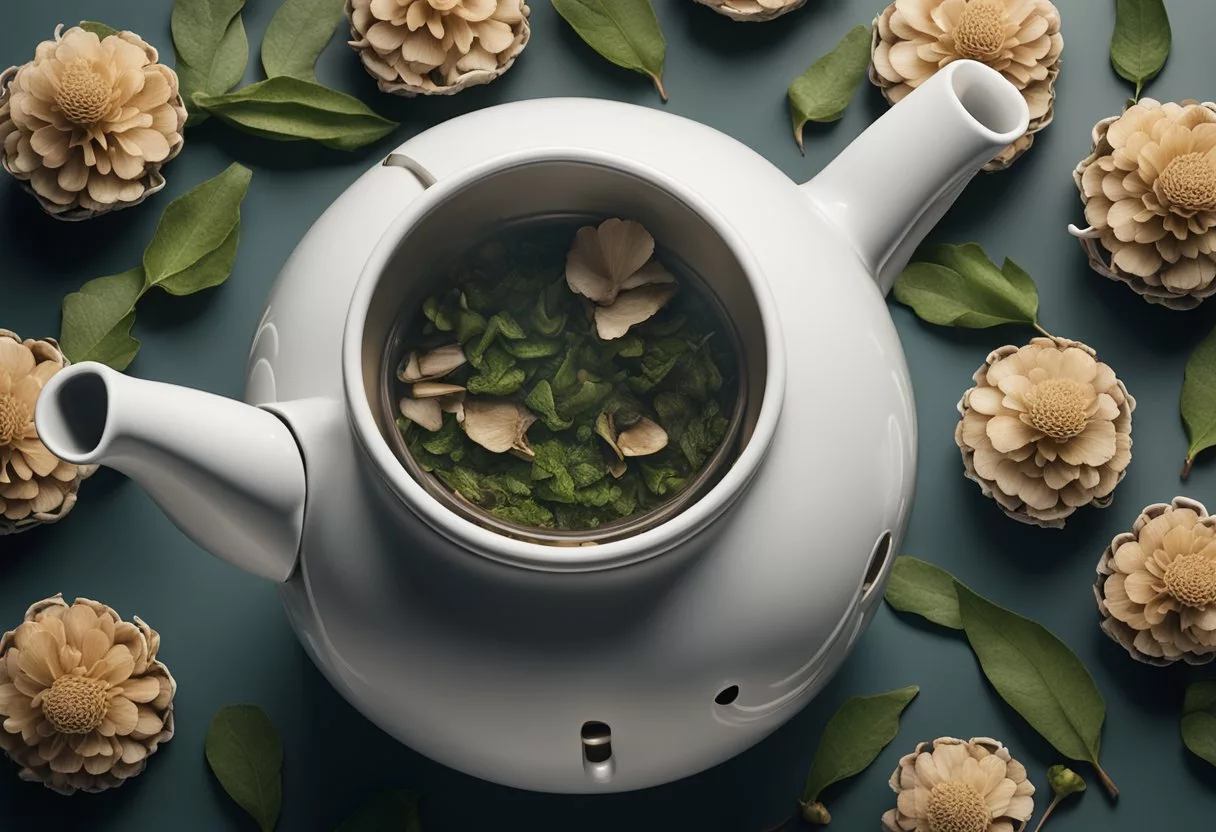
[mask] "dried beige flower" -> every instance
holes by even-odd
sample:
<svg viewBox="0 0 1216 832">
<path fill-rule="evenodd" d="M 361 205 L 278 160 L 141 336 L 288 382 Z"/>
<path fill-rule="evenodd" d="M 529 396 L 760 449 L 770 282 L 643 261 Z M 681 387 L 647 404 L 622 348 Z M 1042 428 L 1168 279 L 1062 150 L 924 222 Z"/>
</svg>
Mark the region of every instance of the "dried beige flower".
<svg viewBox="0 0 1216 832">
<path fill-rule="evenodd" d="M 646 456 L 657 453 L 667 447 L 669 439 L 667 432 L 658 424 L 649 418 L 643 417 L 617 436 L 617 444 L 620 454 L 624 457 L 635 457 Z"/>
<path fill-rule="evenodd" d="M 594 314 L 598 334 L 603 341 L 621 338 L 631 327 L 652 318 L 675 294 L 675 278 L 654 258 L 655 240 L 638 222 L 613 218 L 598 225 L 581 227 L 567 256 L 566 279 L 570 289 L 597 304 Z"/>
<path fill-rule="evenodd" d="M 595 308 L 595 320 L 598 336 L 604 340 L 613 340 L 624 336 L 632 327 L 648 320 L 660 311 L 675 294 L 676 290 L 674 285 L 655 284 L 624 292 L 609 306 L 600 306 Z"/>
<path fill-rule="evenodd" d="M 14 333 L 0 328 L 0 536 L 26 530 L 40 524 L 56 522 L 68 514 L 75 505 L 80 480 L 94 471 L 93 467 L 80 468 L 55 458 L 39 439 L 34 421 L 36 403 L 46 382 L 69 363 L 54 340 L 22 340 Z"/>
<path fill-rule="evenodd" d="M 1181 660 L 1196 666 L 1216 660 L 1216 517 L 1210 517 L 1202 503 L 1178 496 L 1169 504 L 1149 505 L 1139 516 L 1130 532 L 1117 535 L 1099 560 L 1095 593 L 1104 631 L 1139 661 L 1161 667 Z"/>
<path fill-rule="evenodd" d="M 165 665 L 157 659 L 160 635 L 137 617 L 126 623 L 110 606 L 80 598 L 70 606 L 58 595 L 31 605 L 21 626 L 0 638 L 0 717 L 0 746 L 21 768 L 20 777 L 68 795 L 78 790 L 97 792 L 116 787 L 144 771 L 147 758 L 174 735 L 173 700 L 177 685 Z"/>
<path fill-rule="evenodd" d="M 399 400 L 399 412 L 407 419 L 423 428 L 429 432 L 437 432 L 443 427 L 443 411 L 438 398 L 431 398 L 419 399 L 406 397 Z"/>
<path fill-rule="evenodd" d="M 33 61 L 0 74 L 0 165 L 34 195 L 47 213 L 62 220 L 84 220 L 112 210 L 135 206 L 165 187 L 162 166 L 181 152 L 186 113 L 175 71 L 159 63 L 157 50 L 129 31 L 102 38 L 77 26 L 64 32 L 58 27 L 54 39 L 39 44 Z"/>
<path fill-rule="evenodd" d="M 514 452 L 529 457 L 533 454 L 527 442 L 526 432 L 538 419 L 523 406 L 513 401 L 502 399 L 469 397 L 464 404 L 464 418 L 462 423 L 466 433 L 470 439 L 493 453 Z"/>
<path fill-rule="evenodd" d="M 762 22 L 774 19 L 803 6 L 807 0 L 695 0 L 734 20 L 746 22 Z"/>
<path fill-rule="evenodd" d="M 523 0 L 347 0 L 346 9 L 351 26 L 351 44 L 382 91 L 406 96 L 453 94 L 470 86 L 489 83 L 510 69 L 530 38 L 529 8 Z"/>
<path fill-rule="evenodd" d="M 409 383 L 434 380 L 445 376 L 467 363 L 467 358 L 460 344 L 452 344 L 432 350 L 420 355 L 414 351 L 410 351 L 398 372 L 399 380 Z"/>
<path fill-rule="evenodd" d="M 1093 151 L 1076 169 L 1074 177 L 1084 204 L 1087 229 L 1069 228 L 1080 239 L 1093 269 L 1106 277 L 1124 282 L 1148 301 L 1176 309 L 1191 309 L 1216 292 L 1216 103 L 1161 103 L 1144 97 L 1121 115 L 1099 121 L 1093 132 Z"/>
<path fill-rule="evenodd" d="M 1025 767 L 1013 758 L 1001 743 L 985 737 L 965 741 L 945 736 L 930 743 L 920 743 L 914 752 L 903 757 L 890 780 L 890 787 L 898 794 L 897 807 L 883 814 L 882 825 L 887 832 L 1021 832 L 1034 811 L 1034 786 L 1028 779 Z"/>
<path fill-rule="evenodd" d="M 1036 338 L 1024 347 L 1006 346 L 991 353 L 974 375 L 976 386 L 967 390 L 957 408 L 962 416 L 955 435 L 968 477 L 979 484 L 985 496 L 994 497 L 1009 516 L 1030 524 L 1058 528 L 1081 505 L 1108 507 L 1131 459 L 1131 416 L 1136 402 L 1109 366 L 1096 360 L 1095 351 L 1083 344 L 1062 339 Z"/>
<path fill-rule="evenodd" d="M 870 78 L 891 104 L 895 104 L 941 68 L 958 59 L 973 59 L 994 68 L 1022 92 L 1029 108 L 1030 120 L 1027 132 L 983 168 L 988 171 L 1004 170 L 1032 146 L 1035 134 L 1053 121 L 1054 90 L 1063 46 L 1058 9 L 1048 0 L 895 0 L 874 21 Z"/>
</svg>

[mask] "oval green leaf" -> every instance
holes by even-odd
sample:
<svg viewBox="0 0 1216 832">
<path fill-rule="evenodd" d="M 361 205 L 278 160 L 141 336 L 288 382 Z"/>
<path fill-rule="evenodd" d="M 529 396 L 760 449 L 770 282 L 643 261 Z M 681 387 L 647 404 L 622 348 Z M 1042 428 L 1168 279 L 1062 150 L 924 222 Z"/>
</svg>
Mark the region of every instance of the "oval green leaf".
<svg viewBox="0 0 1216 832">
<path fill-rule="evenodd" d="M 897 611 L 917 614 L 936 624 L 957 630 L 963 628 L 955 587 L 956 581 L 950 573 L 934 565 L 910 556 L 900 556 L 894 561 L 884 599 Z"/>
<path fill-rule="evenodd" d="M 840 119 L 865 76 L 870 59 L 871 31 L 869 27 L 859 25 L 850 30 L 832 51 L 822 56 L 798 78 L 793 81 L 787 91 L 795 138 L 800 151 L 804 152 L 803 131 L 807 122 L 832 122 Z"/>
<path fill-rule="evenodd" d="M 363 806 L 339 826 L 336 832 L 422 832 L 419 810 L 420 794 L 404 791 L 393 791 L 376 796 Z"/>
<path fill-rule="evenodd" d="M 584 41 L 603 57 L 617 65 L 650 77 L 664 101 L 668 99 L 662 80 L 665 58 L 666 43 L 650 0 L 552 0 L 553 5 L 558 12 Z"/>
<path fill-rule="evenodd" d="M 337 150 L 352 151 L 374 143 L 395 130 L 400 125 L 378 115 L 356 98 L 309 81 L 281 75 L 220 96 L 195 95 L 195 102 L 202 108 L 237 128 L 272 140 L 285 141 L 313 140 Z"/>
<path fill-rule="evenodd" d="M 1216 680 L 1192 683 L 1186 690 L 1181 726 L 1182 739 L 1189 751 L 1216 767 Z"/>
<path fill-rule="evenodd" d="M 123 273 L 95 279 L 84 284 L 79 291 L 66 296 L 63 303 L 60 343 L 65 354 L 72 362 L 97 361 L 120 371 L 125 370 L 138 353 L 141 344 L 129 335 L 135 319 L 135 305 L 144 290 L 144 274 L 141 266 Z"/>
<path fill-rule="evenodd" d="M 263 832 L 272 832 L 277 822 L 281 806 L 281 775 L 283 752 L 278 734 L 268 717 L 260 708 L 252 705 L 234 705 L 222 708 L 212 720 L 205 741 L 205 755 L 212 772 L 231 798 L 254 818 Z"/>
<path fill-rule="evenodd" d="M 1197 454 L 1216 445 L 1216 330 L 1213 330 L 1200 344 L 1189 358 L 1186 368 L 1180 403 L 1181 413 L 1190 443 L 1182 475 L 1183 480 L 1187 478 Z"/>
<path fill-rule="evenodd" d="M 1007 259 L 999 269 L 978 244 L 969 243 L 961 245 L 942 245 L 931 248 L 924 259 L 910 264 L 895 282 L 894 295 L 897 301 L 912 308 L 921 319 L 933 324 L 978 329 L 1007 324 L 1037 326 L 1038 294 L 1034 280 L 1013 261 Z"/>
<path fill-rule="evenodd" d="M 1139 98 L 1145 83 L 1155 77 L 1162 69 L 1170 52 L 1172 36 L 1170 24 L 1163 0 L 1116 0 L 1116 22 L 1110 49 L 1110 56 L 1113 67 L 1120 76 L 1136 85 L 1135 98 Z"/>
<path fill-rule="evenodd" d="M 917 685 L 867 697 L 854 697 L 847 700 L 831 718 L 824 730 L 807 779 L 802 799 L 807 804 L 818 801 L 823 790 L 832 784 L 853 776 L 865 770 L 898 733 L 900 715 L 919 692 Z"/>
<path fill-rule="evenodd" d="M 119 30 L 106 24 L 95 21 L 82 21 L 77 25 L 86 31 L 96 34 L 99 38 L 103 40 L 107 37 L 118 34 Z"/>
<path fill-rule="evenodd" d="M 267 77 L 289 76 L 309 81 L 316 81 L 315 69 L 318 58 L 333 38 L 337 26 L 344 17 L 344 0 L 286 0 L 271 19 L 263 40 L 261 53 L 263 64 Z"/>
<path fill-rule="evenodd" d="M 189 113 L 191 126 L 200 122 L 207 116 L 194 103 L 194 94 L 219 95 L 235 87 L 243 78 L 248 62 L 248 42 L 241 15 L 245 0 L 175 0 L 171 20 L 172 36 L 178 60 L 177 67 L 181 92 Z"/>
</svg>

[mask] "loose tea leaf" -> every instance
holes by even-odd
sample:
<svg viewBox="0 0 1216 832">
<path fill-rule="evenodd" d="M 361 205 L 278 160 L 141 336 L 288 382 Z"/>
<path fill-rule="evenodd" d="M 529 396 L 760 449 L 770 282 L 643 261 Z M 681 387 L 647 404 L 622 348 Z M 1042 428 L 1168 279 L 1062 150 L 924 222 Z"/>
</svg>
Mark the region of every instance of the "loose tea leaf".
<svg viewBox="0 0 1216 832">
<path fill-rule="evenodd" d="M 864 77 L 870 60 L 871 32 L 869 27 L 859 25 L 850 30 L 832 51 L 821 57 L 789 86 L 788 95 L 794 133 L 799 150 L 805 154 L 803 131 L 807 122 L 832 122 L 840 119 Z"/>
<path fill-rule="evenodd" d="M 339 23 L 344 17 L 344 0 L 285 0 L 271 20 L 262 43 L 262 61 L 267 77 L 289 76 L 308 81 L 316 81 L 315 69 L 318 58 L 331 41 Z"/>
<path fill-rule="evenodd" d="M 662 82 L 666 45 L 650 0 L 552 0 L 553 6 L 582 39 L 602 56 L 618 66 L 650 76 L 664 102 L 668 98 Z"/>
<path fill-rule="evenodd" d="M 886 602 L 898 611 L 918 614 L 932 622 L 958 631 L 963 628 L 955 587 L 956 581 L 951 574 L 938 567 L 910 556 L 899 556 L 894 562 L 885 595 Z"/>
<path fill-rule="evenodd" d="M 1195 682 L 1188 687 L 1185 696 L 1181 726 L 1182 737 L 1185 745 L 1193 753 L 1216 767 L 1216 680 Z"/>
<path fill-rule="evenodd" d="M 235 127 L 262 137 L 279 141 L 313 140 L 333 149 L 352 151 L 373 143 L 394 131 L 400 125 L 378 115 L 356 98 L 309 81 L 280 75 L 224 95 L 195 94 L 194 100 L 197 105 Z"/>
<path fill-rule="evenodd" d="M 190 115 L 189 124 L 199 124 L 206 116 L 194 102 L 194 94 L 220 95 L 233 88 L 241 81 L 248 63 L 248 42 L 241 15 L 246 0 L 175 0 L 171 20 L 171 28 L 178 61 L 177 68 L 181 93 Z"/>
<path fill-rule="evenodd" d="M 1163 0 L 1116 0 L 1116 21 L 1110 49 L 1111 63 L 1120 76 L 1136 85 L 1135 98 L 1139 98 L 1145 83 L 1155 77 L 1161 71 L 1170 52 L 1172 36 L 1170 24 Z"/>
<path fill-rule="evenodd" d="M 1023 324 L 1037 327 L 1038 293 L 1033 279 L 1010 259 L 999 269 L 978 244 L 968 243 L 961 245 L 940 245 L 929 249 L 924 260 L 910 264 L 895 282 L 894 293 L 896 300 L 912 308 L 919 317 L 932 324 L 979 329 L 1005 324 Z"/>
<path fill-rule="evenodd" d="M 1184 480 L 1188 477 L 1196 456 L 1201 452 L 1216 445 L 1216 330 L 1212 331 L 1196 349 L 1189 359 L 1186 368 L 1180 403 L 1181 412 L 1186 428 L 1190 444 L 1181 476 Z"/>
<path fill-rule="evenodd" d="M 420 795 L 414 792 L 392 791 L 374 797 L 340 825 L 335 832 L 422 832 L 419 810 Z"/>
<path fill-rule="evenodd" d="M 132 362 L 140 347 L 140 343 L 129 335 L 135 319 L 135 304 L 144 290 L 144 274 L 141 266 L 126 272 L 89 281 L 78 292 L 67 295 L 63 303 L 60 344 L 64 352 L 72 362 L 97 361 L 118 370 L 123 370 Z"/>
<path fill-rule="evenodd" d="M 107 37 L 118 34 L 119 30 L 101 22 L 93 21 L 82 21 L 77 25 L 86 31 L 96 34 L 99 38 L 103 40 Z"/>
<path fill-rule="evenodd" d="M 267 715 L 258 707 L 251 705 L 233 705 L 222 708 L 213 719 L 205 739 L 205 755 L 212 772 L 231 798 L 254 818 L 263 832 L 272 832 L 277 822 L 281 805 L 281 775 L 283 751 L 279 736 Z"/>
<path fill-rule="evenodd" d="M 1040 624 L 993 604 L 957 582 L 955 588 L 964 630 L 985 674 L 997 693 L 1061 754 L 1070 759 L 1089 761 L 1113 797 L 1119 792 L 1099 764 L 1101 732 L 1106 712 L 1105 702 L 1091 675 L 1072 650 Z"/>
<path fill-rule="evenodd" d="M 898 733 L 900 717 L 906 707 L 919 694 L 919 686 L 910 686 L 905 688 L 867 697 L 854 697 L 847 700 L 830 719 L 821 737 L 801 799 L 804 805 L 818 802 L 823 790 L 830 785 L 853 776 L 865 770 Z"/>
</svg>

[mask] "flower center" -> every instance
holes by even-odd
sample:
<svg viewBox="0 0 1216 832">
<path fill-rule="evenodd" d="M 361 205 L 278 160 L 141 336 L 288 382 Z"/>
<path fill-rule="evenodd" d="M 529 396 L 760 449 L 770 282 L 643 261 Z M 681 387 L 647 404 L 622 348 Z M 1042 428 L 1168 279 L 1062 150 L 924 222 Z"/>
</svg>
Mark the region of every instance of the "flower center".
<svg viewBox="0 0 1216 832">
<path fill-rule="evenodd" d="M 112 90 L 111 85 L 98 73 L 92 67 L 89 61 L 83 58 L 77 58 L 66 65 L 61 72 L 55 102 L 66 118 L 74 124 L 85 126 L 93 125 L 100 121 L 109 110 Z"/>
<path fill-rule="evenodd" d="M 1 394 L 0 399 L 0 445 L 6 445 L 23 436 L 31 418 L 28 406 L 18 400 L 10 394 Z"/>
<path fill-rule="evenodd" d="M 992 60 L 999 56 L 1005 43 L 1005 9 L 1001 0 L 970 0 L 964 8 L 952 33 L 959 56 L 981 60 Z"/>
<path fill-rule="evenodd" d="M 50 689 L 43 695 L 42 710 L 45 717 L 60 734 L 86 734 L 100 726 L 106 715 L 108 700 L 106 693 L 109 686 L 104 680 L 87 678 L 79 675 L 64 675 L 54 680 Z"/>
<path fill-rule="evenodd" d="M 1174 158 L 1159 175 L 1160 190 L 1173 206 L 1188 210 L 1195 211 L 1216 209 L 1216 171 L 1208 161 L 1205 154 L 1198 152 L 1192 152 Z"/>
<path fill-rule="evenodd" d="M 1086 428 L 1088 399 L 1086 386 L 1072 379 L 1059 378 L 1044 380 L 1035 386 L 1029 410 L 1029 421 L 1034 428 L 1058 440 L 1067 440 L 1081 433 Z"/>
<path fill-rule="evenodd" d="M 932 788 L 929 799 L 927 820 L 931 832 L 986 832 L 991 821 L 991 813 L 981 795 L 969 785 L 956 781 L 943 781 Z"/>
<path fill-rule="evenodd" d="M 1164 581 L 1167 592 L 1180 603 L 1192 608 L 1203 608 L 1216 602 L 1216 560 L 1199 553 L 1194 553 L 1177 557 L 1166 570 Z"/>
</svg>

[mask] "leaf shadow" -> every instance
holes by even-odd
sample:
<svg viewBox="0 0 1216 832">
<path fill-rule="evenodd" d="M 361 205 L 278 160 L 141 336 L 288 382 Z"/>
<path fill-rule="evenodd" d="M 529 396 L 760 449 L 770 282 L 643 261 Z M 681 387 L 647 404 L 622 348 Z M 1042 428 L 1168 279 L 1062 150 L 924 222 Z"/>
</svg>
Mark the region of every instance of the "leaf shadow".
<svg viewBox="0 0 1216 832">
<path fill-rule="evenodd" d="M 247 832 L 257 832 L 259 825 L 257 821 L 234 801 L 228 794 L 213 773 L 208 764 L 206 777 L 207 783 L 207 790 L 213 803 L 227 820 L 229 828 L 236 830 L 247 830 Z M 282 798 L 283 806 L 288 805 L 289 798 L 285 788 Z M 290 761 L 285 758 L 285 765 L 289 765 Z"/>
<path fill-rule="evenodd" d="M 1103 677 L 1119 687 L 1122 693 L 1132 700 L 1139 711 L 1177 720 L 1187 681 L 1185 675 L 1188 668 L 1175 666 L 1163 668 L 1148 665 L 1132 659 L 1124 648 L 1106 635 L 1104 631 L 1096 627 L 1092 630 L 1092 638 L 1100 643 L 1095 651 L 1104 672 Z"/>
<path fill-rule="evenodd" d="M 189 296 L 175 296 L 163 291 L 151 291 L 138 303 L 136 329 L 152 332 L 162 332 L 171 331 L 183 325 L 197 321 L 215 304 L 223 285 L 199 291 Z M 134 334 L 138 337 L 137 330 Z"/>
<path fill-rule="evenodd" d="M 1184 758 L 1183 765 L 1192 775 L 1216 795 L 1216 767 L 1191 752 L 1185 746 L 1181 746 L 1180 751 Z"/>
</svg>

